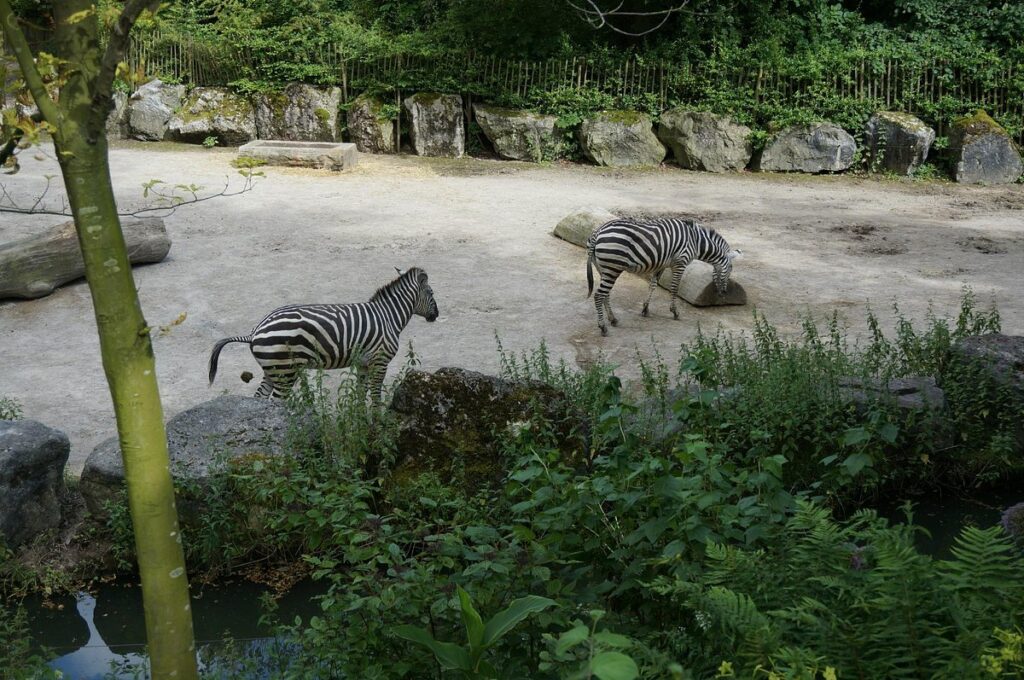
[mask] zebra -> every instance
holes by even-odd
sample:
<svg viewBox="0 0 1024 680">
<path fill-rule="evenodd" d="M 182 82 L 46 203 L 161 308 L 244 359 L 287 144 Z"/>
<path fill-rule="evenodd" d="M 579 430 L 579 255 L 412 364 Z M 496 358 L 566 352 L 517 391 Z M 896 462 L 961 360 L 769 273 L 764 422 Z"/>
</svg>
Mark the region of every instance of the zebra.
<svg viewBox="0 0 1024 680">
<path fill-rule="evenodd" d="M 611 289 L 621 273 L 625 270 L 649 277 L 649 292 L 642 309 L 642 316 L 648 316 L 649 305 L 660 274 L 667 268 L 672 268 L 671 290 L 672 294 L 671 313 L 678 320 L 677 293 L 684 270 L 695 257 L 714 266 L 713 279 L 719 294 L 726 291 L 733 261 L 741 252 L 732 249 L 721 235 L 693 220 L 669 218 L 646 221 L 615 219 L 593 231 L 586 244 L 588 255 L 587 265 L 588 299 L 593 293 L 597 313 L 599 329 L 605 337 L 608 333 L 604 317 L 606 309 L 611 325 L 616 326 L 618 321 L 611 309 L 609 298 Z M 596 267 L 600 276 L 600 282 L 595 294 L 592 267 Z"/>
<path fill-rule="evenodd" d="M 378 289 L 367 303 L 288 305 L 274 310 L 255 326 L 249 335 L 221 339 L 214 345 L 209 362 L 209 383 L 213 384 L 221 351 L 228 343 L 248 343 L 254 357 L 264 371 L 263 379 L 254 396 L 263 398 L 283 398 L 288 396 L 301 370 L 307 367 L 329 369 L 354 367 L 375 403 L 380 403 L 385 370 L 399 348 L 399 335 L 415 313 L 430 322 L 435 321 L 439 313 L 426 272 L 414 266 Z"/>
</svg>

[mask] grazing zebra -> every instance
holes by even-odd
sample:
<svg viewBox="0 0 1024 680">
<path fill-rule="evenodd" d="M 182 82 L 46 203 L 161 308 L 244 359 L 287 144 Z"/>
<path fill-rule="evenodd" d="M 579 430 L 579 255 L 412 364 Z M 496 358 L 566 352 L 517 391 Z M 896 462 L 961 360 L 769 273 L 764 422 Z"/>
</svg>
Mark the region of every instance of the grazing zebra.
<svg viewBox="0 0 1024 680">
<path fill-rule="evenodd" d="M 250 335 L 221 339 L 213 348 L 209 363 L 209 382 L 214 383 L 220 351 L 228 343 L 248 343 L 254 357 L 263 369 L 264 376 L 255 397 L 282 398 L 289 394 L 301 370 L 308 367 L 331 369 L 354 366 L 376 403 L 380 401 L 383 381 L 387 366 L 399 348 L 399 335 L 415 313 L 433 323 L 439 313 L 426 273 L 420 268 L 411 268 L 380 288 L 366 303 L 293 305 L 276 308 L 254 327 Z"/>
<path fill-rule="evenodd" d="M 617 218 L 596 229 L 587 241 L 588 260 L 587 264 L 588 298 L 593 292 L 601 335 L 608 335 L 604 318 L 606 310 L 610 322 L 614 327 L 618 323 L 609 303 L 610 292 L 621 272 L 628 271 L 649 277 L 649 291 L 641 313 L 646 318 L 657 280 L 664 269 L 671 267 L 673 273 L 671 285 L 672 300 L 670 309 L 675 319 L 679 318 L 677 307 L 677 293 L 684 270 L 695 257 L 714 266 L 713 280 L 719 292 L 724 293 L 727 287 L 733 260 L 741 251 L 732 249 L 722 236 L 692 220 L 678 219 L 663 219 L 641 222 Z M 595 294 L 592 266 L 597 268 L 601 279 Z"/>
</svg>

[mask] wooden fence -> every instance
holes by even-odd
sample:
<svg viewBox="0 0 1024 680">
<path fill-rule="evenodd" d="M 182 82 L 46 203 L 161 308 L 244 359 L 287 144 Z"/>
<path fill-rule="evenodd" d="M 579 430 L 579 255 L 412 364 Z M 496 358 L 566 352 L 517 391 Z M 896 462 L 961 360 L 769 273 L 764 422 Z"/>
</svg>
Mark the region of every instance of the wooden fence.
<svg viewBox="0 0 1024 680">
<path fill-rule="evenodd" d="M 728 89 L 759 105 L 767 103 L 812 106 L 828 118 L 829 108 L 860 100 L 873 107 L 898 109 L 921 115 L 942 134 L 949 119 L 966 108 L 982 108 L 1020 132 L 1018 141 L 1024 145 L 1024 64 L 1009 64 L 993 73 L 942 60 L 903 62 L 897 59 L 872 59 L 813 75 L 774 68 L 651 61 L 633 55 L 617 63 L 581 58 L 532 61 L 466 53 L 430 57 L 397 55 L 370 60 L 348 59 L 341 45 L 322 45 L 316 53 L 257 55 L 224 43 L 196 39 L 190 34 L 151 33 L 134 35 L 125 59 L 133 72 L 168 78 L 195 85 L 224 85 L 245 78 L 274 80 L 275 59 L 308 66 L 307 80 L 340 86 L 344 102 L 369 89 L 399 93 L 427 89 L 439 89 L 484 98 L 527 100 L 532 93 L 592 90 L 612 98 L 620 105 L 661 110 L 678 103 L 703 103 L 710 94 Z M 953 101 L 961 111 L 948 110 Z M 40 43 L 45 36 L 35 36 Z"/>
</svg>

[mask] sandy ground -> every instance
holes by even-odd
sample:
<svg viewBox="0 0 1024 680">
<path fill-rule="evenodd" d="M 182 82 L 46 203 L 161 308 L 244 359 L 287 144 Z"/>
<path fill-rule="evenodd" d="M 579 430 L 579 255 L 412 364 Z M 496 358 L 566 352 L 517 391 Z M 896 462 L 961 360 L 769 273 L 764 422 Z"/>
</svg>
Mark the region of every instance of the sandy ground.
<svg viewBox="0 0 1024 680">
<path fill-rule="evenodd" d="M 243 344 L 225 348 L 216 384 L 207 387 L 206 369 L 210 348 L 219 337 L 246 333 L 268 310 L 285 303 L 362 301 L 393 276 L 394 267 L 422 266 L 428 271 L 442 315 L 434 325 L 415 317 L 402 339 L 413 344 L 424 369 L 452 366 L 497 372 L 496 332 L 511 350 L 532 349 L 544 339 L 554 357 L 581 364 L 602 355 L 635 377 L 635 352 L 659 351 L 674 361 L 680 343 L 702 328 L 750 329 L 754 306 L 785 332 L 798 332 L 801 314 L 823 318 L 837 308 L 857 334 L 862 331 L 867 303 L 889 320 L 894 300 L 911 318 L 922 319 L 930 306 L 941 315 L 954 314 L 964 285 L 1001 310 L 1005 333 L 1024 334 L 1024 185 L 988 188 L 863 178 L 702 174 L 672 168 L 625 172 L 578 165 L 548 166 L 471 159 L 449 160 L 361 155 L 358 168 L 343 173 L 270 167 L 253 192 L 182 208 L 165 220 L 174 245 L 166 261 L 134 270 L 148 323 L 163 326 L 185 312 L 188 320 L 154 340 L 161 391 L 167 416 L 223 393 L 251 394 L 257 383 L 243 384 L 239 373 L 259 369 Z M 687 213 L 701 218 L 744 252 L 733 273 L 750 295 L 748 307 L 697 309 L 684 304 L 678 322 L 668 312 L 668 293 L 657 291 L 650 319 L 638 316 L 647 285 L 635 276 L 619 279 L 611 298 L 621 322 L 606 339 L 599 336 L 592 302 L 586 299 L 584 251 L 549 235 L 555 223 L 581 205 L 628 211 Z M 93 446 L 116 432 L 101 365 L 88 288 L 78 281 L 40 300 L 0 302 L 0 394 L 20 400 L 26 416 L 66 431 L 73 442 L 69 470 L 77 474 Z M 154 178 L 219 188 L 232 175 L 232 151 L 170 145 L 125 144 L 111 151 L 111 165 L 122 208 L 143 204 L 141 182 Z M 0 179 L 14 198 L 31 203 L 48 174 L 60 176 L 54 161 L 24 158 L 21 173 Z M 62 220 L 54 217 L 0 214 L 0 242 L 18 239 Z M 55 189 L 46 200 L 59 206 Z"/>
</svg>

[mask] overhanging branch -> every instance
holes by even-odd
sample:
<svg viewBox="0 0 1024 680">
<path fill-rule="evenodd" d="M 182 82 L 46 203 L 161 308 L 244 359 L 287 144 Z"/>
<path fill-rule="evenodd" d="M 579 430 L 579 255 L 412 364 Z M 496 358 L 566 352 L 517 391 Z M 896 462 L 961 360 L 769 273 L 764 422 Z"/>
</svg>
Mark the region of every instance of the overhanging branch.
<svg viewBox="0 0 1024 680">
<path fill-rule="evenodd" d="M 632 37 L 640 37 L 656 31 L 663 27 L 674 14 L 683 11 L 689 0 L 685 0 L 674 6 L 660 10 L 638 11 L 622 10 L 625 0 L 621 0 L 618 4 L 610 8 L 602 7 L 597 0 L 566 0 L 567 4 L 579 13 L 583 19 L 595 29 L 607 28 L 617 33 Z M 641 17 L 660 18 L 655 25 L 641 31 L 630 31 L 619 27 L 612 21 L 618 17 L 636 18 Z"/>
</svg>

